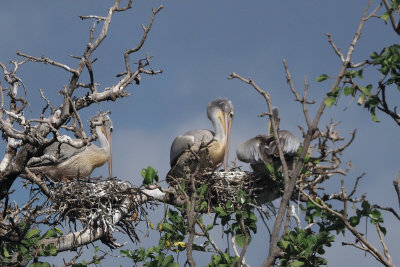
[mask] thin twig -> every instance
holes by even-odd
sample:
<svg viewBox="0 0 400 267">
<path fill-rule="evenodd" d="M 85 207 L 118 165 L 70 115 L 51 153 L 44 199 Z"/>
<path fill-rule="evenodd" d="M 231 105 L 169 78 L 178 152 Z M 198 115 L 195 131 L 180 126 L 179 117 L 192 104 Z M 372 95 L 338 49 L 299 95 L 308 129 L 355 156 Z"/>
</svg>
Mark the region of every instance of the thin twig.
<svg viewBox="0 0 400 267">
<path fill-rule="evenodd" d="M 395 189 L 397 195 L 399 206 L 400 208 L 400 191 L 398 183 L 399 185 L 400 174 L 400 170 L 396 180 L 394 182 L 393 180 L 393 185 Z"/>
<path fill-rule="evenodd" d="M 249 242 L 249 234 L 245 227 L 244 222 L 243 216 L 241 216 L 240 221 L 240 228 L 242 232 L 245 236 L 244 244 L 242 249 L 240 255 L 237 266 L 240 267 L 243 265 L 241 264 L 245 265 L 244 260 L 244 256 L 246 252 Z"/>
<path fill-rule="evenodd" d="M 30 60 L 36 62 L 42 62 L 46 64 L 50 64 L 61 68 L 65 70 L 74 74 L 78 74 L 76 70 L 66 65 L 55 61 L 43 56 L 40 58 L 28 55 L 17 51 L 16 54 L 22 57 L 28 58 Z"/>
<path fill-rule="evenodd" d="M 381 229 L 379 223 L 377 223 L 375 224 L 378 235 L 383 248 L 384 253 L 386 257 L 389 262 L 392 262 L 392 259 L 390 255 L 386 244 L 384 239 L 382 235 Z"/>
</svg>

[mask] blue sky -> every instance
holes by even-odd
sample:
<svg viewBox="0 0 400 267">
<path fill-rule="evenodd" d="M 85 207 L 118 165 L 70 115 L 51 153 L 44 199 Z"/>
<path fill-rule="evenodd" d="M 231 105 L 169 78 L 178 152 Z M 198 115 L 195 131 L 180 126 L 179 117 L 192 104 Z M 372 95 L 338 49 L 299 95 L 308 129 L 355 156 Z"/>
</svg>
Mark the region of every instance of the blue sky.
<svg viewBox="0 0 400 267">
<path fill-rule="evenodd" d="M 240 142 L 266 131 L 266 120 L 256 116 L 267 110 L 264 100 L 250 87 L 236 80 L 227 80 L 228 75 L 233 72 L 252 78 L 265 90 L 271 94 L 273 105 L 279 107 L 281 118 L 281 128 L 290 130 L 300 137 L 297 125 L 305 126 L 300 105 L 295 101 L 286 82 L 282 59 L 287 60 L 297 91 L 302 92 L 306 76 L 310 84 L 309 97 L 319 102 L 330 86 L 332 79 L 319 84 L 314 79 L 324 72 L 334 77 L 340 68 L 340 62 L 327 41 L 326 33 L 331 33 L 336 44 L 342 51 L 346 51 L 355 33 L 366 1 L 329 1 L 313 0 L 291 1 L 178 1 L 135 1 L 133 10 L 114 15 L 106 41 L 93 55 L 99 59 L 94 66 L 95 79 L 102 89 L 118 82 L 115 76 L 123 70 L 123 51 L 135 46 L 141 37 L 141 24 L 147 24 L 151 15 L 151 8 L 163 4 L 164 8 L 157 16 L 147 41 L 140 53 L 133 56 L 132 61 L 141 58 L 148 52 L 153 56 L 151 64 L 154 69 L 163 69 L 164 73 L 156 76 L 143 76 L 141 86 L 129 86 L 130 97 L 92 106 L 81 114 L 85 121 L 99 110 L 111 110 L 114 124 L 114 176 L 141 185 L 140 170 L 149 165 L 157 169 L 162 178 L 169 169 L 169 147 L 174 138 L 188 129 L 212 128 L 206 116 L 206 104 L 216 97 L 230 98 L 235 108 L 230 159 L 234 159 L 234 151 Z M 78 15 L 105 15 L 110 1 L 48 1 L 4 1 L 0 13 L 0 61 L 4 63 L 17 58 L 16 50 L 35 56 L 43 55 L 74 67 L 78 63 L 67 55 L 82 55 L 92 22 L 79 20 Z M 345 181 L 350 190 L 356 176 L 367 172 L 359 189 L 359 194 L 366 193 L 371 202 L 397 207 L 392 182 L 398 173 L 399 127 L 379 113 L 380 123 L 373 123 L 367 113 L 348 98 L 342 98 L 336 107 L 327 109 L 320 124 L 322 130 L 331 118 L 341 122 L 339 129 L 346 138 L 354 128 L 358 130 L 356 139 L 350 148 L 344 152 L 343 162 L 351 160 L 353 166 Z M 68 83 L 69 73 L 53 67 L 29 62 L 20 68 L 19 75 L 27 87 L 27 92 L 33 112 L 26 111 L 26 117 L 38 117 L 43 103 L 37 91 L 40 87 L 55 106 L 61 102 L 58 92 Z M 355 62 L 365 59 L 374 51 L 379 51 L 384 47 L 398 42 L 398 37 L 380 20 L 374 19 L 367 22 L 353 57 Z M 371 262 L 370 258 L 353 248 L 342 248 L 339 243 L 327 251 L 329 266 L 348 266 Z M 267 251 L 265 231 L 260 231 L 246 255 L 248 262 L 257 267 L 264 259 Z M 388 237 L 389 248 L 396 262 L 400 259 L 395 253 L 399 243 L 394 239 L 399 233 L 391 216 L 386 216 L 387 229 L 392 225 L 393 232 Z M 325 188 L 330 192 L 339 191 L 340 177 L 334 177 Z M 377 79 L 376 73 L 367 71 L 366 83 Z M 394 93 L 391 97 L 392 104 L 398 102 L 399 98 Z M 107 169 L 101 168 L 94 174 L 105 175 Z M 372 227 L 369 238 L 374 240 Z M 347 241 L 354 240 L 348 233 Z M 130 262 L 121 260 L 123 266 Z M 374 1 L 373 8 L 379 3 Z M 317 106 L 309 108 L 314 111 Z M 208 259 L 198 265 L 207 263 Z"/>
</svg>

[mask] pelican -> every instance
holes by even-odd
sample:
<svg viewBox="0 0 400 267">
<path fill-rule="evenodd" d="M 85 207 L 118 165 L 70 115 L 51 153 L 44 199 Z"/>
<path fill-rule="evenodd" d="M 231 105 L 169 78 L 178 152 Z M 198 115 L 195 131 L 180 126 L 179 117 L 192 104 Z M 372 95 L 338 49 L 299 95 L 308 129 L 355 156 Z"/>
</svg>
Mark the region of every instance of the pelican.
<svg viewBox="0 0 400 267">
<path fill-rule="evenodd" d="M 95 128 L 100 146 L 99 147 L 92 143 L 89 144 L 81 148 L 76 148 L 66 143 L 55 142 L 49 146 L 44 150 L 44 154 L 55 157 L 57 159 L 57 163 L 47 160 L 29 168 L 32 172 L 40 174 L 47 177 L 53 181 L 66 181 L 77 178 L 88 178 L 95 168 L 102 166 L 106 161 L 108 164 L 109 176 L 112 177 L 112 137 L 113 125 L 109 116 L 104 113 L 99 113 L 91 122 L 91 126 Z"/>
<path fill-rule="evenodd" d="M 250 163 L 251 166 L 254 172 L 261 173 L 265 173 L 265 163 L 271 163 L 279 161 L 279 156 L 278 147 L 271 131 L 271 119 L 269 123 L 268 135 L 259 135 L 244 142 L 239 145 L 236 152 L 238 159 L 243 162 Z M 283 151 L 284 156 L 286 160 L 291 161 L 296 156 L 300 143 L 296 136 L 287 130 L 279 130 L 279 124 L 280 120 L 277 108 L 273 108 L 272 115 L 278 129 L 278 138 Z"/>
<path fill-rule="evenodd" d="M 170 161 L 171 169 L 167 176 L 167 181 L 171 183 L 171 176 L 175 178 L 181 178 L 188 172 L 184 169 L 189 166 L 190 172 L 194 172 L 197 165 L 201 171 L 202 170 L 209 169 L 214 170 L 220 166 L 223 162 L 225 171 L 228 169 L 228 163 L 230 143 L 230 136 L 234 111 L 233 106 L 230 100 L 222 98 L 218 98 L 210 102 L 207 107 L 207 115 L 210 121 L 212 122 L 215 132 L 208 130 L 191 130 L 175 138 L 171 146 L 170 155 Z M 195 153 L 198 158 L 196 164 L 192 164 L 190 159 Z"/>
</svg>

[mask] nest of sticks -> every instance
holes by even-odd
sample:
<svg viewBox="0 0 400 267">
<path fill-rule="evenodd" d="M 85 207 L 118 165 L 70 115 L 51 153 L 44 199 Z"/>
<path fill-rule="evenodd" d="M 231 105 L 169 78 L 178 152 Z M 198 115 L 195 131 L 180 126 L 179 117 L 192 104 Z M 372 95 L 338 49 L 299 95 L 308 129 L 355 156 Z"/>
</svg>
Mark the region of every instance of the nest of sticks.
<svg viewBox="0 0 400 267">
<path fill-rule="evenodd" d="M 192 192 L 194 187 L 190 185 L 193 180 L 196 190 L 203 185 L 207 185 L 207 189 L 205 197 L 209 204 L 209 207 L 225 206 L 228 201 L 238 208 L 243 204 L 239 197 L 244 192 L 246 198 L 251 198 L 255 204 L 260 205 L 268 203 L 281 196 L 283 189 L 283 179 L 278 179 L 267 174 L 267 172 L 258 173 L 241 171 L 215 171 L 217 166 L 213 166 L 207 146 L 203 146 L 197 151 L 193 151 L 192 149 L 188 149 L 183 153 L 167 175 L 166 180 L 178 192 L 183 189 L 189 196 Z"/>
<path fill-rule="evenodd" d="M 264 204 L 268 204 L 282 195 L 283 183 L 272 178 L 265 174 L 257 174 L 252 172 L 238 171 L 221 171 L 209 172 L 206 171 L 198 174 L 189 174 L 182 178 L 175 179 L 175 188 L 179 191 L 182 187 L 183 183 L 185 183 L 184 187 L 186 192 L 190 195 L 192 190 L 190 183 L 192 177 L 195 184 L 195 188 L 198 190 L 202 185 L 206 185 L 207 189 L 204 195 L 209 204 L 209 207 L 225 206 L 228 202 L 232 203 L 235 207 L 240 208 L 243 204 L 241 197 L 250 198 L 254 204 L 260 205 Z"/>
<path fill-rule="evenodd" d="M 140 195 L 139 189 L 133 187 L 130 183 L 114 179 L 108 179 L 106 180 L 100 180 L 93 182 L 78 180 L 71 181 L 67 183 L 58 183 L 52 190 L 51 200 L 52 209 L 57 211 L 58 221 L 64 221 L 68 219 L 73 222 L 80 221 L 84 228 L 91 227 L 91 228 L 100 227 L 110 232 L 115 231 L 115 227 L 118 226 L 128 233 L 131 238 L 138 240 L 135 230 L 136 225 L 147 214 L 138 200 Z"/>
</svg>

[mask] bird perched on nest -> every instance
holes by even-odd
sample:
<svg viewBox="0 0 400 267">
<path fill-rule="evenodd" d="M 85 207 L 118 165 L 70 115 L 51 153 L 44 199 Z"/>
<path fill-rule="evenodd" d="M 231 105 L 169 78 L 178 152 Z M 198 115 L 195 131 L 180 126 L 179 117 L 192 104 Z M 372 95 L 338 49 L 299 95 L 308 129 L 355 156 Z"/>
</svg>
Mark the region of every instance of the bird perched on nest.
<svg viewBox="0 0 400 267">
<path fill-rule="evenodd" d="M 92 143 L 90 143 L 80 148 L 76 148 L 66 143 L 55 142 L 49 146 L 44 150 L 44 154 L 58 159 L 56 162 L 45 160 L 37 164 L 33 164 L 28 168 L 33 172 L 46 177 L 53 181 L 66 181 L 79 178 L 86 178 L 90 176 L 94 169 L 103 165 L 108 161 L 108 168 L 110 177 L 112 177 L 112 137 L 113 125 L 111 120 L 107 113 L 100 113 L 91 119 L 91 127 L 95 129 L 100 147 L 99 147 Z"/>
<path fill-rule="evenodd" d="M 224 169 L 227 170 L 229 154 L 231 129 L 234 112 L 233 106 L 230 100 L 222 98 L 218 98 L 210 102 L 207 107 L 207 116 L 212 123 L 215 132 L 208 130 L 191 130 L 175 138 L 171 146 L 170 155 L 170 162 L 171 168 L 166 178 L 168 183 L 173 184 L 173 178 L 182 178 L 188 173 L 194 173 L 197 167 L 201 171 L 210 171 L 214 170 L 224 163 Z"/>
<path fill-rule="evenodd" d="M 272 132 L 271 129 L 271 119 L 269 125 L 268 135 L 259 135 L 244 142 L 239 145 L 236 151 L 237 157 L 239 160 L 250 164 L 251 167 L 255 173 L 266 173 L 265 164 L 268 163 L 280 163 L 278 147 Z M 289 168 L 293 165 L 293 160 L 297 153 L 300 143 L 297 137 L 292 133 L 286 130 L 279 130 L 279 124 L 280 120 L 277 108 L 273 108 L 272 115 L 278 130 L 278 138 L 286 161 L 287 161 Z"/>
</svg>

